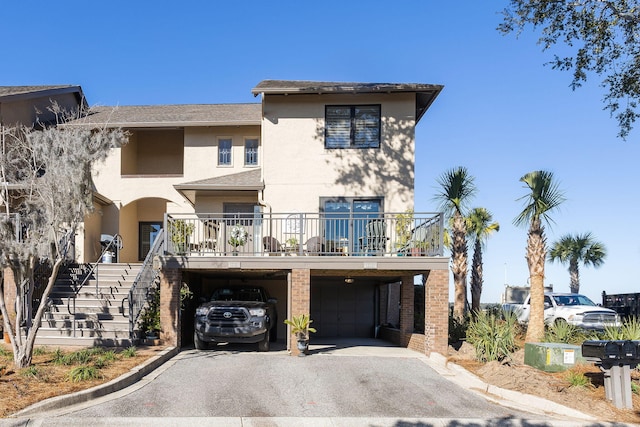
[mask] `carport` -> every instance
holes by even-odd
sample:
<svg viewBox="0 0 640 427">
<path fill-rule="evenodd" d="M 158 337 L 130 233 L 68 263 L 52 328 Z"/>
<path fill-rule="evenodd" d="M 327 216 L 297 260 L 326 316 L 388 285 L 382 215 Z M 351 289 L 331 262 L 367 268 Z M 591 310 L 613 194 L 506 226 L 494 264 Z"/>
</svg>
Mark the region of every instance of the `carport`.
<svg viewBox="0 0 640 427">
<path fill-rule="evenodd" d="M 190 344 L 192 339 L 193 315 L 202 298 L 208 298 L 217 286 L 252 283 L 264 287 L 270 295 L 278 300 L 278 337 L 281 342 L 285 341 L 292 354 L 297 354 L 297 348 L 292 343 L 283 319 L 309 313 L 318 332 L 312 336 L 325 340 L 333 338 L 381 338 L 402 346 L 411 348 L 424 354 L 434 351 L 444 354 L 447 348 L 448 324 L 448 257 L 383 257 L 375 259 L 367 257 L 306 257 L 279 256 L 275 257 L 221 257 L 215 260 L 204 258 L 165 258 L 160 272 L 161 288 L 161 320 L 163 327 L 161 338 L 166 342 L 180 346 Z M 419 274 L 425 274 L 424 299 L 419 301 L 424 313 L 424 329 L 414 326 L 414 277 Z M 185 282 L 195 295 L 180 312 L 180 288 Z"/>
</svg>

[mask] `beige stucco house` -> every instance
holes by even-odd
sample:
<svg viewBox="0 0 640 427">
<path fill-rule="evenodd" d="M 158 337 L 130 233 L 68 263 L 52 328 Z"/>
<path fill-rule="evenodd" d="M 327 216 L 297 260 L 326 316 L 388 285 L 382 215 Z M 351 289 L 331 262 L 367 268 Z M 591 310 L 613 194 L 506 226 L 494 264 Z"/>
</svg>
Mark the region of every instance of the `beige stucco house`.
<svg viewBox="0 0 640 427">
<path fill-rule="evenodd" d="M 77 262 L 88 264 L 140 265 L 134 287 L 144 288 L 156 279 L 160 284 L 162 328 L 161 339 L 168 344 L 185 345 L 191 341 L 193 313 L 200 297 L 207 297 L 217 285 L 249 282 L 262 284 L 278 302 L 278 337 L 290 343 L 283 319 L 309 312 L 320 337 L 380 337 L 422 352 L 446 352 L 448 315 L 448 258 L 443 256 L 442 232 L 443 218 L 439 212 L 414 212 L 415 128 L 443 87 L 429 84 L 379 84 L 264 80 L 252 89 L 257 103 L 237 104 L 127 106 L 94 108 L 89 116 L 65 126 L 86 125 L 121 127 L 129 132 L 129 144 L 115 150 L 94 172 L 96 211 L 88 216 L 75 244 Z M 113 307 L 127 298 L 133 322 L 143 304 L 144 292 L 132 291 L 126 298 L 108 303 Z M 180 288 L 187 285 L 196 297 L 180 311 Z M 424 286 L 414 284 L 418 275 L 424 276 Z M 105 338 L 97 333 L 87 333 L 88 337 Z M 125 333 L 135 334 L 135 323 Z"/>
</svg>

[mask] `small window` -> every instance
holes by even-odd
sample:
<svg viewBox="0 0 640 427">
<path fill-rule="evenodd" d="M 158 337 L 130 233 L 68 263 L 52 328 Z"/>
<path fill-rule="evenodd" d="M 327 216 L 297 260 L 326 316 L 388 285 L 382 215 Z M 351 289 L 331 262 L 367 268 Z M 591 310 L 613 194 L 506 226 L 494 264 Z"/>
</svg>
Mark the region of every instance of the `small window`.
<svg viewBox="0 0 640 427">
<path fill-rule="evenodd" d="M 259 146 L 258 139 L 253 138 L 249 139 L 245 139 L 245 166 L 258 166 L 258 148 Z"/>
<path fill-rule="evenodd" d="M 218 166 L 232 166 L 232 141 L 229 137 L 224 139 L 218 139 Z"/>
<path fill-rule="evenodd" d="M 380 144 L 380 120 L 381 113 L 380 105 L 374 105 L 352 106 L 345 105 L 341 106 L 326 106 L 325 111 L 325 148 L 379 148 Z"/>
</svg>

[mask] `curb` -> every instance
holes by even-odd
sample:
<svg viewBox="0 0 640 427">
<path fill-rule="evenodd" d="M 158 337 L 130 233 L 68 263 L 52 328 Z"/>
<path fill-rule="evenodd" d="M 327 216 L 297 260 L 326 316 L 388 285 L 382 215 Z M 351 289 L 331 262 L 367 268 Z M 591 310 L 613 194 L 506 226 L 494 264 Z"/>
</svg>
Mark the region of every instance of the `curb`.
<svg viewBox="0 0 640 427">
<path fill-rule="evenodd" d="M 425 362 L 443 377 L 463 388 L 479 394 L 485 398 L 500 405 L 540 415 L 549 415 L 566 419 L 597 422 L 597 418 L 574 409 L 540 397 L 498 387 L 484 382 L 479 377 L 462 367 L 448 360 L 443 356 L 437 353 L 431 353 L 431 355 L 424 358 Z"/>
<path fill-rule="evenodd" d="M 98 385 L 92 388 L 69 394 L 50 398 L 34 404 L 22 410 L 11 415 L 9 418 L 19 418 L 31 415 L 34 415 L 86 402 L 123 389 L 137 382 L 179 353 L 178 347 L 168 347 L 155 356 L 153 356 L 140 365 L 133 368 L 128 372 L 106 383 Z"/>
</svg>

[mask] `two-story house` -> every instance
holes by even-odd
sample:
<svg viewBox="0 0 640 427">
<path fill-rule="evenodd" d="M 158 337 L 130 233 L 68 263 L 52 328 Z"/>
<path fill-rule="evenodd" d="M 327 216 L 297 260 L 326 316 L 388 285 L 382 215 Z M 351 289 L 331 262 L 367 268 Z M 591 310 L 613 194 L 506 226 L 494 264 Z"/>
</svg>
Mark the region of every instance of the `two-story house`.
<svg viewBox="0 0 640 427">
<path fill-rule="evenodd" d="M 96 211 L 88 217 L 76 248 L 79 262 L 114 261 L 121 264 L 144 263 L 139 277 L 158 277 L 161 294 L 162 340 L 178 346 L 191 340 L 192 305 L 180 312 L 180 287 L 188 286 L 197 298 L 208 296 L 217 285 L 252 282 L 263 286 L 278 300 L 279 338 L 288 339 L 283 319 L 309 312 L 320 337 L 383 337 L 423 352 L 447 352 L 448 309 L 448 258 L 443 256 L 442 214 L 414 212 L 415 127 L 443 88 L 428 84 L 379 84 L 265 80 L 251 90 L 261 103 L 245 104 L 128 106 L 98 108 L 77 124 L 121 127 L 129 131 L 129 143 L 113 152 L 94 172 Z M 418 310 L 414 310 L 414 284 L 417 274 L 427 277 Z M 105 258 L 105 237 L 116 236 L 121 245 L 111 245 Z M 141 297 L 129 296 L 131 310 L 138 312 Z M 424 311 L 416 326 L 414 311 Z"/>
</svg>

